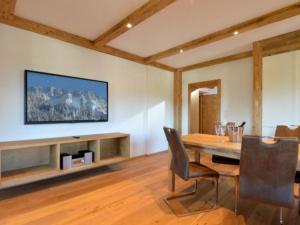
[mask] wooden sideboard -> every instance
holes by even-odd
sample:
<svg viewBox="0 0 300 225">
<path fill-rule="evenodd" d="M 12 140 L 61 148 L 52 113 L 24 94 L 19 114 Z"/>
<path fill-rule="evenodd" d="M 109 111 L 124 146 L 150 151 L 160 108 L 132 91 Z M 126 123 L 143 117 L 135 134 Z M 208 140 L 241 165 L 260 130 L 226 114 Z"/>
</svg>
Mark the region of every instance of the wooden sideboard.
<svg viewBox="0 0 300 225">
<path fill-rule="evenodd" d="M 125 133 L 108 133 L 104 134 L 99 134 L 80 136 L 80 138 L 68 137 L 55 138 L 31 140 L 3 142 L 0 142 L 0 189 L 11 187 L 45 179 L 64 175 L 111 164 L 123 161 L 130 157 L 130 135 Z M 70 153 L 72 154 L 79 150 L 83 150 L 84 149 L 88 149 L 94 152 L 94 159 L 93 163 L 74 168 L 63 170 L 60 169 L 60 153 Z"/>
</svg>

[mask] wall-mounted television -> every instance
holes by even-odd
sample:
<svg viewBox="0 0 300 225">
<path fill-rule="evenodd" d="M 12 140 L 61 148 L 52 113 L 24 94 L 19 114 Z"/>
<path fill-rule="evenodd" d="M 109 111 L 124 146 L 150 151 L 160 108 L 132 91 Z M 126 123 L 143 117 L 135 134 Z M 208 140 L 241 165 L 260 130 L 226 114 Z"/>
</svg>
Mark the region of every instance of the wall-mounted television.
<svg viewBox="0 0 300 225">
<path fill-rule="evenodd" d="M 103 81 L 94 80 L 41 72 L 25 70 L 25 124 L 37 124 L 60 123 L 96 122 L 103 122 L 108 121 L 108 83 Z"/>
</svg>

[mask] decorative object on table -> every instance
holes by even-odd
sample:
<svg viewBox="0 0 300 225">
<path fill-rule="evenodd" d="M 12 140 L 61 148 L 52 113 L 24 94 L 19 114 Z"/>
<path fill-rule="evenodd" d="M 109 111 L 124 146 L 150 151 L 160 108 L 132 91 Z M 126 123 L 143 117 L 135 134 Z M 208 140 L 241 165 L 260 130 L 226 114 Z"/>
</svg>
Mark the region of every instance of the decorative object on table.
<svg viewBox="0 0 300 225">
<path fill-rule="evenodd" d="M 226 127 L 226 131 L 225 135 L 228 136 L 228 131 L 230 127 L 234 127 L 235 126 L 235 122 L 227 122 Z"/>
<path fill-rule="evenodd" d="M 246 123 L 247 122 L 242 122 L 242 124 L 238 126 L 232 126 L 228 127 L 228 133 L 229 141 L 232 142 L 237 143 L 241 143 L 244 131 L 244 127 Z"/>
<path fill-rule="evenodd" d="M 221 132 L 220 128 L 222 124 L 222 122 L 218 121 L 214 123 L 214 127 L 215 133 L 217 136 L 220 136 L 220 132 Z"/>
<path fill-rule="evenodd" d="M 238 165 L 240 164 L 240 160 L 236 159 L 234 159 L 222 156 L 214 155 L 212 155 L 212 162 L 214 163 L 230 165 Z M 235 128 L 235 122 L 228 122 L 226 125 L 226 132 L 229 137 L 229 141 L 236 142 L 238 141 L 232 141 L 234 140 L 238 140 L 238 135 L 237 134 L 235 135 L 234 136 L 233 131 Z M 236 132 L 240 135 L 239 138 L 242 138 L 242 135 L 244 135 L 239 133 L 241 132 L 243 133 L 243 129 L 246 123 L 244 122 L 239 126 L 237 127 L 238 131 Z"/>
<path fill-rule="evenodd" d="M 232 142 L 237 143 L 241 143 L 243 135 L 244 129 L 243 127 L 229 127 L 228 132 L 229 141 Z"/>
<path fill-rule="evenodd" d="M 108 121 L 108 82 L 80 78 L 53 74 L 26 70 L 25 73 L 25 124 L 66 123 L 89 122 L 101 122 Z"/>
<path fill-rule="evenodd" d="M 222 136 L 223 138 L 222 137 L 221 142 L 224 142 L 224 137 L 226 134 L 227 127 L 223 122 L 217 121 L 219 122 L 215 122 L 214 127 L 215 132 L 217 136 Z"/>
</svg>

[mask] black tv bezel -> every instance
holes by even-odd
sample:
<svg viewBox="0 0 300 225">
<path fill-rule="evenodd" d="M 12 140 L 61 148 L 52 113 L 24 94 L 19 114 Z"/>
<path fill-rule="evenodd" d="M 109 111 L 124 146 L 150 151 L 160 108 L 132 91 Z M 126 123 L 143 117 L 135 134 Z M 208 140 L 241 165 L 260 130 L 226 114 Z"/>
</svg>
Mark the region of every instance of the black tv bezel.
<svg viewBox="0 0 300 225">
<path fill-rule="evenodd" d="M 71 76 L 67 75 L 56 74 L 31 70 L 25 70 L 24 73 L 24 119 L 24 123 L 25 125 L 44 124 L 53 124 L 72 123 L 80 123 L 99 122 L 108 122 L 109 114 L 109 105 L 108 107 L 109 101 L 109 97 L 108 93 L 109 85 L 107 81 L 103 81 L 99 80 L 89 79 L 78 77 Z M 28 121 L 27 108 L 27 91 L 28 83 L 27 85 L 28 80 L 27 77 L 29 72 L 34 73 L 45 74 L 43 75 L 62 77 L 74 79 L 92 81 L 106 84 L 107 106 L 107 119 L 105 120 L 73 120 L 53 121 Z"/>
</svg>

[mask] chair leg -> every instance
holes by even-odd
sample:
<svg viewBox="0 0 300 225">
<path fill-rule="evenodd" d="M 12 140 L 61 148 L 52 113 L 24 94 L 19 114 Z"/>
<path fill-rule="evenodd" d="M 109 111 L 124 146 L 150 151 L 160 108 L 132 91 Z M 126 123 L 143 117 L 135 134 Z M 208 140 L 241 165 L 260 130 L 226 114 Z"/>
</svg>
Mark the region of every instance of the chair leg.
<svg viewBox="0 0 300 225">
<path fill-rule="evenodd" d="M 170 168 L 169 173 L 168 177 L 169 176 L 168 178 L 169 180 L 168 188 L 170 192 L 175 192 L 175 177 L 176 179 L 175 174 Z"/>
<path fill-rule="evenodd" d="M 239 193 L 239 176 L 236 176 L 235 179 L 235 215 L 238 215 L 238 209 Z"/>
<path fill-rule="evenodd" d="M 194 186 L 193 191 L 185 193 L 180 194 L 172 195 L 171 196 L 166 198 L 166 200 L 172 200 L 178 198 L 187 196 L 196 194 L 198 189 L 198 180 L 195 180 L 195 182 Z"/>
<path fill-rule="evenodd" d="M 216 179 L 216 202 L 215 206 L 209 209 L 203 210 L 198 210 L 193 212 L 185 213 L 178 215 L 176 215 L 172 208 L 172 207 L 169 202 L 169 200 L 171 200 L 187 196 L 192 195 L 193 195 L 197 194 L 199 185 L 199 180 L 195 180 L 195 183 L 193 191 L 186 193 L 179 194 L 175 195 L 172 195 L 163 199 L 165 202 L 173 212 L 176 216 L 185 216 L 194 214 L 203 212 L 207 212 L 216 209 L 217 205 L 218 197 L 218 179 Z"/>
<path fill-rule="evenodd" d="M 283 209 L 281 206 L 280 211 L 280 224 L 283 225 Z"/>
</svg>

